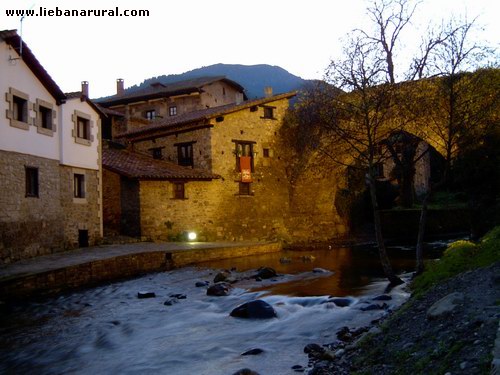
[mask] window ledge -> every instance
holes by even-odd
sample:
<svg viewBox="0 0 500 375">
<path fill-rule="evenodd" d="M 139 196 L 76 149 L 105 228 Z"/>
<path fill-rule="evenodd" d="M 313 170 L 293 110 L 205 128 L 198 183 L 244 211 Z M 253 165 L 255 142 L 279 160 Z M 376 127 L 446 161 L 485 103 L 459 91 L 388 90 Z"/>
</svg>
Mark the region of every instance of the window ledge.
<svg viewBox="0 0 500 375">
<path fill-rule="evenodd" d="M 87 139 L 81 138 L 76 137 L 75 139 L 75 143 L 87 146 L 91 146 L 92 142 L 91 141 Z"/>
<path fill-rule="evenodd" d="M 73 201 L 73 203 L 78 204 L 86 204 L 88 203 L 86 198 L 75 198 L 74 196 Z"/>
<path fill-rule="evenodd" d="M 54 131 L 51 129 L 39 127 L 37 127 L 37 133 L 52 137 L 54 135 Z"/>
<path fill-rule="evenodd" d="M 10 122 L 10 126 L 13 127 L 24 130 L 29 130 L 29 124 L 26 122 L 24 122 L 16 120 L 11 119 Z"/>
</svg>

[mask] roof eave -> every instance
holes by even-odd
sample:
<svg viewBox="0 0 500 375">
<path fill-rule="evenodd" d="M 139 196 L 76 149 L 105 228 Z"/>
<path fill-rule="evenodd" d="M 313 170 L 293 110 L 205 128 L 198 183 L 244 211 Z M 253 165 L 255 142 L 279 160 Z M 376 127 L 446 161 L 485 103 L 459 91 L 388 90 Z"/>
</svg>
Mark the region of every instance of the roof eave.
<svg viewBox="0 0 500 375">
<path fill-rule="evenodd" d="M 9 30 L 0 32 L 0 36 L 17 54 L 25 63 L 42 84 L 53 97 L 56 101 L 58 106 L 66 101 L 66 97 L 63 92 L 37 59 L 30 49 L 17 33 L 17 30 Z M 21 42 L 22 44 L 22 56 L 21 53 Z"/>
</svg>

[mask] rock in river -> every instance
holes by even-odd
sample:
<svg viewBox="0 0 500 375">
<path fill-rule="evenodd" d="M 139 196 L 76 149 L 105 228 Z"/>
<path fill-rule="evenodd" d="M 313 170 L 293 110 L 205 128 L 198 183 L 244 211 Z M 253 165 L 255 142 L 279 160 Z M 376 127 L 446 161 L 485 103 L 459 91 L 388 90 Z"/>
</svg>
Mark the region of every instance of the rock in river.
<svg viewBox="0 0 500 375">
<path fill-rule="evenodd" d="M 277 275 L 276 271 L 272 268 L 268 267 L 263 267 L 261 268 L 260 268 L 255 276 L 255 278 L 266 279 L 270 279 L 277 276 Z"/>
<path fill-rule="evenodd" d="M 249 302 L 245 303 L 237 307 L 229 314 L 233 317 L 251 319 L 268 319 L 272 318 L 277 317 L 276 312 L 273 307 L 266 302 L 261 300 L 256 300 Z"/>
<path fill-rule="evenodd" d="M 137 297 L 140 299 L 151 298 L 155 298 L 156 296 L 154 292 L 144 291 L 140 291 L 139 293 L 138 291 Z"/>
<path fill-rule="evenodd" d="M 195 286 L 198 287 L 204 287 L 209 285 L 209 282 L 207 281 L 199 281 L 195 283 Z"/>
<path fill-rule="evenodd" d="M 333 298 L 326 301 L 329 302 L 333 302 L 336 306 L 341 307 L 346 307 L 350 306 L 353 302 L 353 300 L 348 298 Z"/>
<path fill-rule="evenodd" d="M 258 373 L 250 369 L 246 368 L 239 370 L 232 375 L 259 375 Z"/>
<path fill-rule="evenodd" d="M 252 355 L 256 355 L 260 354 L 264 352 L 264 350 L 259 348 L 255 348 L 246 351 L 241 354 L 243 356 Z"/>
<path fill-rule="evenodd" d="M 214 283 L 222 282 L 227 280 L 230 276 L 232 274 L 228 271 L 224 271 L 217 273 L 217 274 L 214 278 Z"/>
<path fill-rule="evenodd" d="M 221 282 L 222 283 L 218 283 L 211 286 L 207 289 L 207 295 L 212 296 L 227 296 L 230 292 L 231 287 L 229 284 Z"/>
</svg>

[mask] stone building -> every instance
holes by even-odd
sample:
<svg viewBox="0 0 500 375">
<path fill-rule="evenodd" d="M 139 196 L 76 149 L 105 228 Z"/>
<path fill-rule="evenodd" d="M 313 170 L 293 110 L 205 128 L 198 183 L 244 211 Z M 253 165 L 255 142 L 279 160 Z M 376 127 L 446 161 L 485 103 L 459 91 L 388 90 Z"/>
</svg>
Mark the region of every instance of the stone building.
<svg viewBox="0 0 500 375">
<path fill-rule="evenodd" d="M 155 239 L 176 239 L 186 231 L 196 231 L 202 240 L 264 240 L 289 238 L 287 223 L 289 208 L 289 198 L 286 171 L 286 160 L 282 159 L 277 148 L 278 132 L 293 93 L 273 95 L 269 91 L 267 96 L 261 99 L 240 102 L 235 95 L 232 103 L 224 105 L 180 113 L 151 121 L 146 124 L 136 125 L 137 120 L 130 117 L 126 118 L 125 131 L 115 135 L 115 139 L 126 145 L 127 149 L 110 146 L 103 150 L 104 186 L 104 226 L 107 233 L 123 233 Z"/>
<path fill-rule="evenodd" d="M 96 101 L 112 116 L 103 125 L 105 139 L 110 139 L 117 134 L 140 127 L 146 126 L 158 120 L 172 118 L 194 111 L 236 103 L 240 103 L 247 99 L 242 86 L 235 82 L 224 77 L 219 76 L 215 77 L 204 77 L 176 82 L 166 85 L 157 81 L 146 87 L 135 90 L 129 89 L 125 90 L 123 79 L 117 79 L 117 91 L 116 95 Z"/>
<path fill-rule="evenodd" d="M 83 92 L 64 94 L 42 66 L 15 30 L 0 31 L 0 89 L 3 98 L 0 102 L 0 182 L 0 264 L 76 247 L 94 244 L 102 235 L 101 198 L 100 112 L 88 99 L 88 84 L 84 83 Z"/>
</svg>

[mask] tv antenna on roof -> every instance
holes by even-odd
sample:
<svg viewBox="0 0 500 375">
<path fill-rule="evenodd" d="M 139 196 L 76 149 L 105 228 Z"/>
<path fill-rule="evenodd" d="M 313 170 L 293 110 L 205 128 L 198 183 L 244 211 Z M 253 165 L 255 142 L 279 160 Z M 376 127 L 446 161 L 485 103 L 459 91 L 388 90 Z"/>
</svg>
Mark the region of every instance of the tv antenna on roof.
<svg viewBox="0 0 500 375">
<path fill-rule="evenodd" d="M 26 16 L 27 15 L 23 15 L 20 19 L 20 42 L 19 53 L 21 58 L 22 58 L 23 44 L 22 35 L 23 37 L 23 21 Z M 35 3 L 34 2 L 28 10 L 25 10 L 25 14 L 33 9 L 35 5 Z"/>
</svg>

